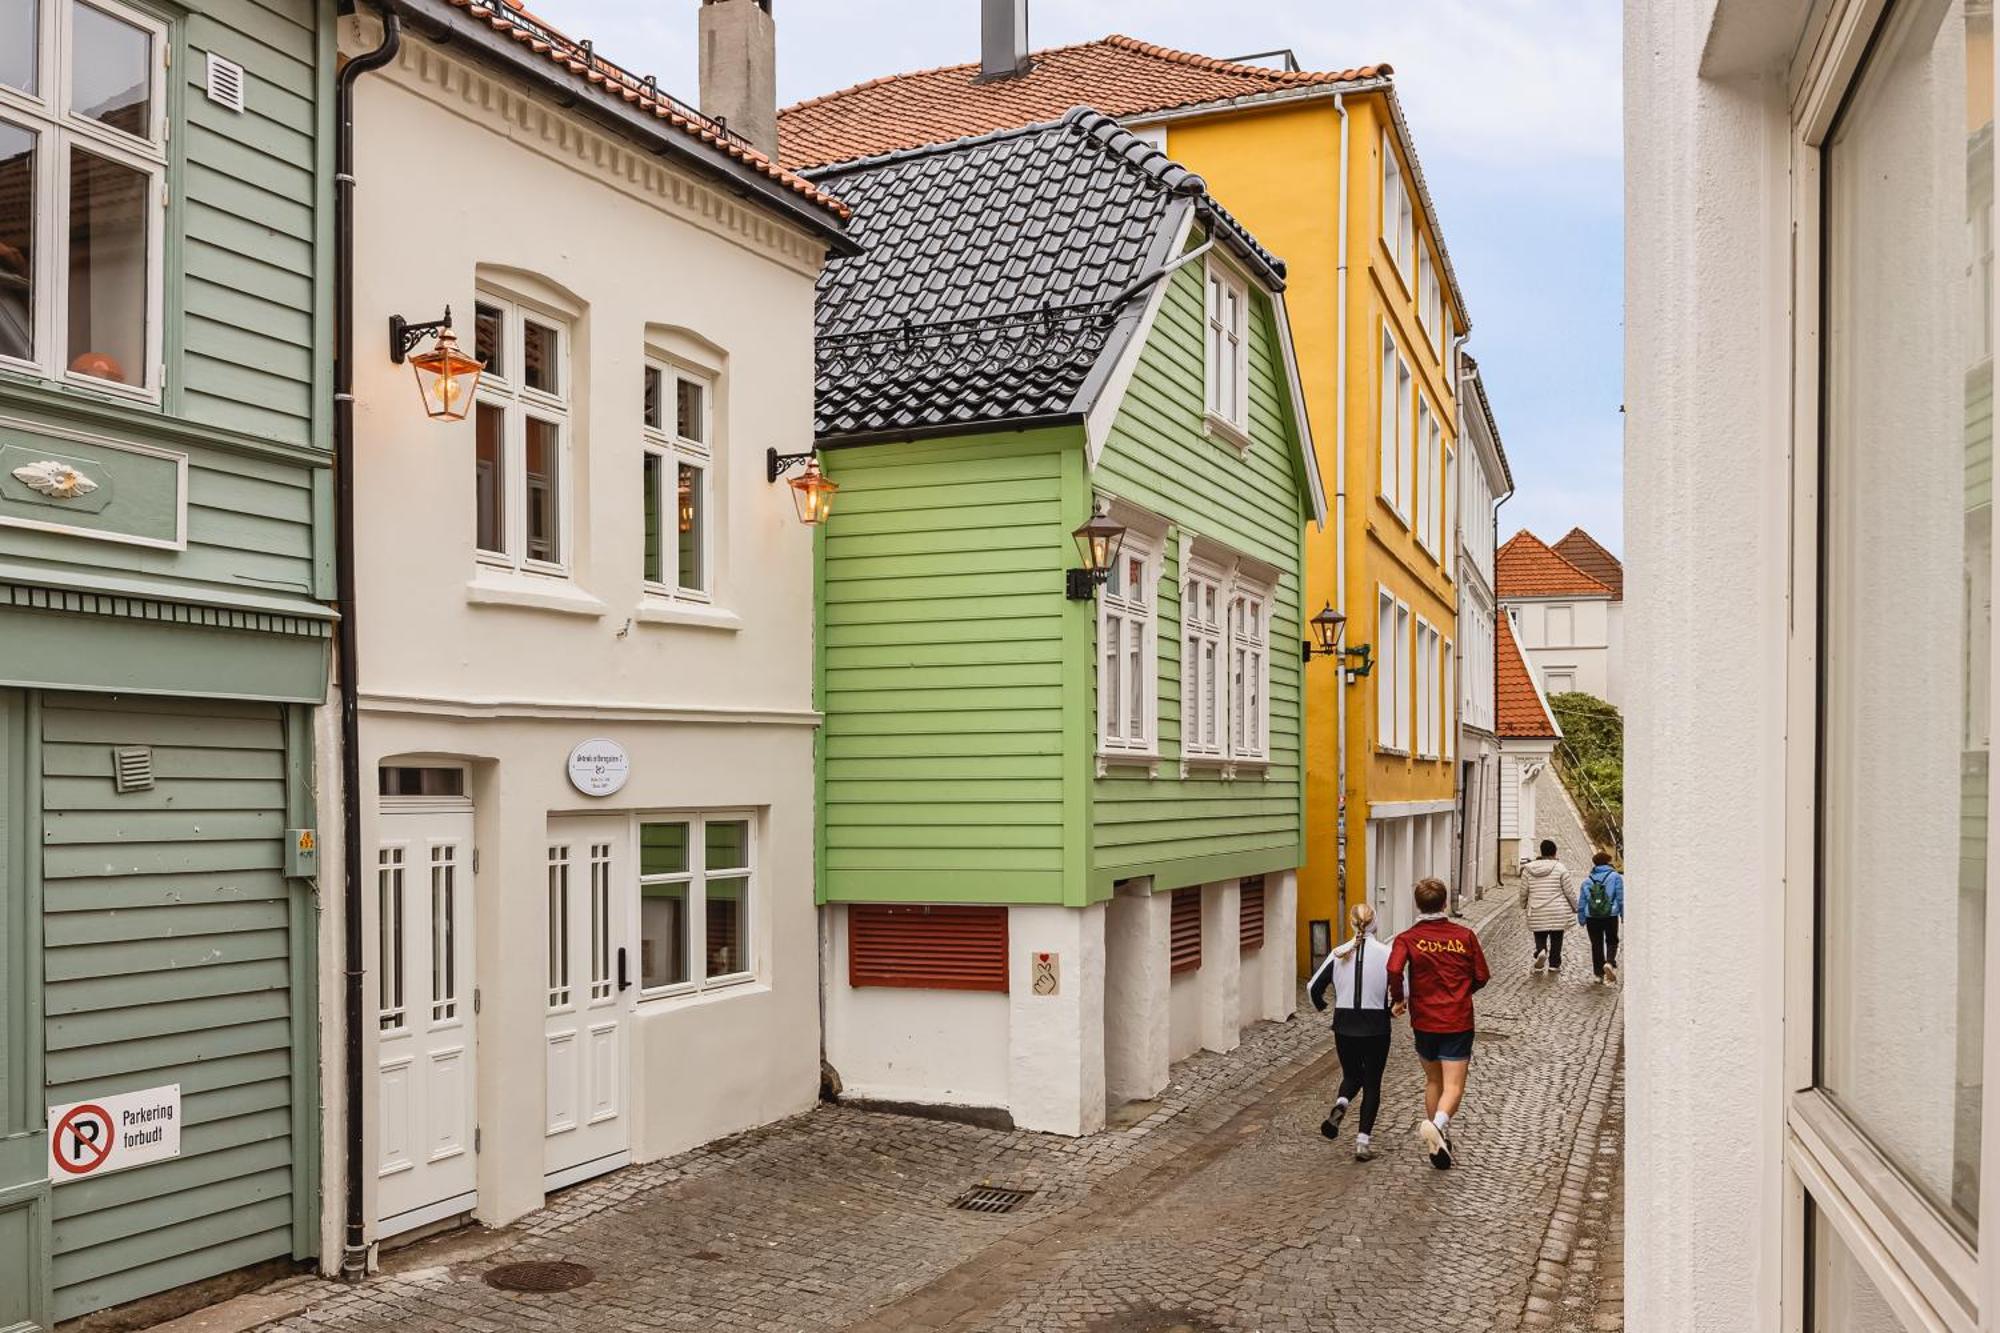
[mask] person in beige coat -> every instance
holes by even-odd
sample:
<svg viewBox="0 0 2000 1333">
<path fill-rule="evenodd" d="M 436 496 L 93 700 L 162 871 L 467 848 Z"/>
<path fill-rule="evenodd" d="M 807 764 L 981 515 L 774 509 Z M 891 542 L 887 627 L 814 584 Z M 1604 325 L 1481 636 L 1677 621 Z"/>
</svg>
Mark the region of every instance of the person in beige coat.
<svg viewBox="0 0 2000 1333">
<path fill-rule="evenodd" d="M 1566 928 L 1577 920 L 1577 884 L 1572 872 L 1558 857 L 1554 841 L 1542 840 L 1539 848 L 1540 856 L 1522 866 L 1520 900 L 1535 938 L 1535 955 L 1530 972 L 1558 972 L 1561 966 L 1562 949 Z"/>
</svg>

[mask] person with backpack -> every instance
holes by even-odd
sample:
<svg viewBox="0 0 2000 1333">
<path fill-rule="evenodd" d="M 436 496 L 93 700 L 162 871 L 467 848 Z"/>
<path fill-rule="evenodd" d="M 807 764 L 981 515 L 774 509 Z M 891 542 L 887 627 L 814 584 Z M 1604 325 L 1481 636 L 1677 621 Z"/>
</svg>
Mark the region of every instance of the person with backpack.
<svg viewBox="0 0 2000 1333">
<path fill-rule="evenodd" d="M 1394 1015 L 1409 1014 L 1415 1047 L 1426 1077 L 1425 1119 L 1417 1125 L 1433 1166 L 1441 1171 L 1454 1165 L 1448 1130 L 1464 1094 L 1475 1035 L 1473 996 L 1491 977 L 1477 933 L 1450 918 L 1447 912 L 1448 887 L 1439 879 L 1427 878 L 1414 885 L 1417 922 L 1397 936 L 1387 960 L 1389 998 Z"/>
<path fill-rule="evenodd" d="M 1375 937 L 1375 912 L 1366 902 L 1356 904 L 1351 912 L 1352 938 L 1330 953 L 1309 980 L 1308 995 L 1316 1010 L 1326 1010 L 1325 993 L 1330 983 L 1336 993 L 1332 1028 L 1342 1073 L 1336 1101 L 1321 1126 L 1321 1133 L 1330 1140 L 1336 1139 L 1352 1098 L 1360 1095 L 1359 1126 L 1353 1155 L 1358 1162 L 1373 1159 L 1371 1137 L 1380 1102 L 1381 1086 L 1391 1045 L 1391 1019 L 1387 965 L 1390 949 Z"/>
<path fill-rule="evenodd" d="M 1593 857 L 1593 868 L 1580 895 L 1577 909 L 1578 919 L 1589 933 L 1594 974 L 1607 986 L 1616 984 L 1617 974 L 1616 963 L 1623 907 L 1624 883 L 1622 874 L 1612 866 L 1610 854 L 1599 852 Z"/>
<path fill-rule="evenodd" d="M 1579 913 L 1579 896 L 1572 872 L 1557 856 L 1557 846 L 1552 840 L 1542 840 L 1539 846 L 1540 856 L 1522 866 L 1520 901 L 1534 936 L 1535 954 L 1530 971 L 1560 972 L 1565 929 Z"/>
</svg>

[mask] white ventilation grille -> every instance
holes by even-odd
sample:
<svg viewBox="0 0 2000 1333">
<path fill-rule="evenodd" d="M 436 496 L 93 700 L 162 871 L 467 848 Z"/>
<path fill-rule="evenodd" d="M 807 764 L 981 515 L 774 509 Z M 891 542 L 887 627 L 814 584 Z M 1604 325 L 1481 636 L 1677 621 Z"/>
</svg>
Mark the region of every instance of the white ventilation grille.
<svg viewBox="0 0 2000 1333">
<path fill-rule="evenodd" d="M 239 113 L 244 110 L 245 76 L 243 67 L 211 52 L 206 56 L 206 93 L 211 101 Z"/>
<path fill-rule="evenodd" d="M 153 751 L 150 747 L 118 747 L 113 750 L 113 772 L 115 789 L 120 794 L 149 790 L 154 787 Z"/>
</svg>

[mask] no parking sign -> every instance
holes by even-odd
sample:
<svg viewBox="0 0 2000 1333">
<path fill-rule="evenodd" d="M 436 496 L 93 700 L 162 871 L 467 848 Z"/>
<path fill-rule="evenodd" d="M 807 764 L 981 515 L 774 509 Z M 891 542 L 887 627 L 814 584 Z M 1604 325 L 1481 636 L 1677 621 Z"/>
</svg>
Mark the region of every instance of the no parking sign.
<svg viewBox="0 0 2000 1333">
<path fill-rule="evenodd" d="M 177 1084 L 48 1108 L 48 1134 L 51 1181 L 58 1184 L 180 1156 L 181 1091 Z"/>
</svg>

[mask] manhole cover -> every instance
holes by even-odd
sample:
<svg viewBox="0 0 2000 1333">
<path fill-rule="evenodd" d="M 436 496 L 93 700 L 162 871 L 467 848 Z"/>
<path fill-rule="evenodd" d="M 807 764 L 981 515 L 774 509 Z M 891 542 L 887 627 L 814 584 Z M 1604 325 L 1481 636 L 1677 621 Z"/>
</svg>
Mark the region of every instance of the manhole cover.
<svg viewBox="0 0 2000 1333">
<path fill-rule="evenodd" d="M 593 1270 L 581 1264 L 564 1261 L 526 1261 L 501 1265 L 487 1271 L 482 1277 L 487 1285 L 501 1290 L 532 1293 L 552 1293 L 570 1290 L 591 1282 L 596 1277 Z"/>
<path fill-rule="evenodd" d="M 981 1186 L 968 1190 L 950 1205 L 955 1209 L 988 1214 L 1001 1214 L 1013 1212 L 1032 1195 L 1034 1191 L 1001 1187 Z"/>
</svg>

